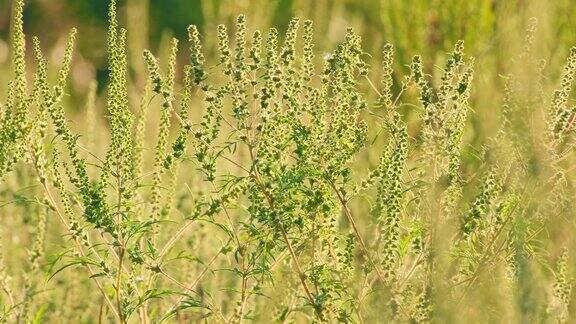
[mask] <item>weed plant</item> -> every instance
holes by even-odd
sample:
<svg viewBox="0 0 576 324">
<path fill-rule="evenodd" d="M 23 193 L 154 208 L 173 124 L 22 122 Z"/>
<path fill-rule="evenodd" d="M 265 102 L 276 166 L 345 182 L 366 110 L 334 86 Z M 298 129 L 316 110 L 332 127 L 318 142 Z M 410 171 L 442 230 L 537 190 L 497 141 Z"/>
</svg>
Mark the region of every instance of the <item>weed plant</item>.
<svg viewBox="0 0 576 324">
<path fill-rule="evenodd" d="M 293 18 L 283 36 L 274 28 L 264 31 L 249 29 L 244 15 L 238 16 L 233 27 L 218 25 L 214 40 L 205 40 L 196 26 L 189 26 L 187 43 L 172 38 L 158 56 L 146 49 L 140 59 L 147 72 L 131 70 L 126 43 L 130 32 L 118 25 L 114 0 L 109 7 L 108 53 L 109 79 L 105 94 L 97 94 L 97 83 L 91 85 L 80 125 L 68 118 L 67 86 L 77 31 L 70 31 L 60 65 L 50 67 L 38 38 L 26 39 L 23 30 L 23 0 L 14 0 L 12 26 L 12 75 L 0 112 L 0 188 L 3 201 L 0 258 L 0 318 L 6 323 L 81 322 L 155 323 L 162 322 L 336 322 L 353 323 L 459 321 L 571 322 L 575 314 L 572 293 L 574 233 L 573 151 L 576 110 L 572 97 L 576 63 L 576 47 L 570 50 L 560 77 L 547 76 L 548 65 L 533 51 L 537 21 L 528 22 L 523 48 L 503 75 L 503 98 L 485 96 L 498 116 L 498 128 L 482 141 L 469 132 L 475 110 L 471 100 L 477 67 L 460 40 L 446 56 L 439 77 L 432 76 L 423 57 L 413 56 L 406 75 L 396 74 L 394 45 L 384 45 L 379 63 L 364 51 L 360 36 L 350 27 L 339 44 L 325 55 L 315 46 L 313 21 Z M 207 54 L 205 43 L 215 44 L 216 52 Z M 178 60 L 182 50 L 188 58 L 184 65 Z"/>
</svg>

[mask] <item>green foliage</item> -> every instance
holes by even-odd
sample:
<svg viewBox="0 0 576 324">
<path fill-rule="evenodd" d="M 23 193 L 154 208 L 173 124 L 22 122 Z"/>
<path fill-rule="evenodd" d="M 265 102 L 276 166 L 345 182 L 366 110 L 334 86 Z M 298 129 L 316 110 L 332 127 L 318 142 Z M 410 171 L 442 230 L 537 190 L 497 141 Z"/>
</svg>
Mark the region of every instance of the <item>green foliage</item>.
<svg viewBox="0 0 576 324">
<path fill-rule="evenodd" d="M 0 167 L 3 226 L 0 230 L 0 318 L 5 322 L 41 322 L 46 321 L 143 323 L 212 321 L 225 323 L 262 322 L 451 322 L 465 318 L 471 321 L 569 321 L 574 318 L 572 291 L 573 211 L 573 153 L 575 107 L 572 103 L 576 50 L 572 49 L 558 82 L 542 76 L 546 70 L 534 51 L 537 21 L 530 20 L 520 55 L 504 72 L 502 100 L 482 92 L 475 99 L 476 75 L 485 69 L 465 54 L 464 42 L 458 40 L 438 73 L 429 70 L 423 57 L 414 55 L 405 78 L 397 78 L 395 47 L 405 61 L 406 42 L 383 45 L 380 67 L 365 50 L 358 32 L 349 27 L 332 51 L 320 56 L 312 20 L 290 19 L 285 32 L 250 30 L 246 15 L 238 15 L 233 26 L 217 25 L 215 39 L 205 39 L 194 24 L 188 28 L 188 58 L 180 69 L 179 41 L 171 37 L 157 54 L 144 49 L 145 72 L 130 63 L 129 31 L 118 25 L 116 1 L 109 5 L 108 54 L 109 81 L 105 94 L 99 94 L 96 82 L 91 84 L 82 121 L 75 124 L 67 100 L 69 76 L 73 74 L 76 29 L 69 32 L 59 69 L 52 75 L 37 37 L 32 39 L 35 68 L 27 67 L 21 1 L 14 1 L 12 59 L 14 70 L 0 118 Z M 479 99 L 501 107 L 495 132 L 480 134 L 475 124 Z M 478 24 L 491 23 L 485 11 Z M 86 139 L 78 135 L 86 127 Z M 392 0 L 390 7 L 403 6 Z"/>
</svg>

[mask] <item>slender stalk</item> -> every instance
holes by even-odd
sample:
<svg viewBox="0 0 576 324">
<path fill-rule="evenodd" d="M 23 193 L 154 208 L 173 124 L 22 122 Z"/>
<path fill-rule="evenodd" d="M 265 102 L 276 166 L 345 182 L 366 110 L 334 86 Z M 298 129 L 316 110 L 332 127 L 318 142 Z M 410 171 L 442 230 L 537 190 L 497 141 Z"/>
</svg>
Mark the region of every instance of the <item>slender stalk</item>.
<svg viewBox="0 0 576 324">
<path fill-rule="evenodd" d="M 347 202 L 340 192 L 330 180 L 329 182 L 330 185 L 336 193 L 339 200 L 344 210 L 346 216 L 360 244 L 364 254 L 365 254 L 371 264 L 374 268 L 379 278 L 383 282 L 385 282 L 384 277 L 380 269 L 376 263 L 373 259 L 359 231 L 353 216 L 347 204 Z"/>
</svg>

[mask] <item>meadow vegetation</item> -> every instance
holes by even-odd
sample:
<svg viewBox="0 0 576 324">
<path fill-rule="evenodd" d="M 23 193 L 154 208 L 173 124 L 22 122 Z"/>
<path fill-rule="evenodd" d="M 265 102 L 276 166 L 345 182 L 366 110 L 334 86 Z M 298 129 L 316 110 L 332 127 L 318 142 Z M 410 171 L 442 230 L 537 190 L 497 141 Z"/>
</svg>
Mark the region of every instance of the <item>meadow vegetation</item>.
<svg viewBox="0 0 576 324">
<path fill-rule="evenodd" d="M 75 60 L 76 29 L 70 30 L 59 63 L 51 64 L 39 39 L 24 35 L 23 0 L 13 0 L 11 44 L 11 76 L 0 102 L 0 319 L 5 323 L 96 322 L 141 323 L 179 322 L 257 323 L 518 322 L 567 323 L 575 319 L 576 309 L 572 290 L 575 258 L 574 183 L 576 107 L 573 86 L 576 70 L 576 48 L 562 41 L 549 56 L 538 49 L 540 21 L 526 18 L 516 38 L 521 40 L 501 67 L 502 58 L 468 56 L 467 41 L 477 53 L 483 33 L 456 39 L 447 53 L 437 44 L 412 57 L 411 35 L 393 34 L 376 52 L 368 51 L 359 33 L 350 27 L 332 48 L 320 48 L 313 20 L 291 18 L 284 31 L 253 28 L 245 15 L 237 15 L 233 24 L 216 24 L 206 37 L 194 24 L 187 29 L 188 40 L 167 38 L 157 51 L 133 52 L 134 32 L 119 25 L 115 0 L 110 2 L 107 39 L 108 75 L 105 85 L 92 81 L 80 105 L 70 98 L 70 72 Z M 491 29 L 490 8 L 481 6 L 485 16 L 467 22 Z M 400 2 L 390 1 L 389 12 L 400 12 Z M 385 26 L 396 26 L 402 22 L 393 17 Z"/>
</svg>

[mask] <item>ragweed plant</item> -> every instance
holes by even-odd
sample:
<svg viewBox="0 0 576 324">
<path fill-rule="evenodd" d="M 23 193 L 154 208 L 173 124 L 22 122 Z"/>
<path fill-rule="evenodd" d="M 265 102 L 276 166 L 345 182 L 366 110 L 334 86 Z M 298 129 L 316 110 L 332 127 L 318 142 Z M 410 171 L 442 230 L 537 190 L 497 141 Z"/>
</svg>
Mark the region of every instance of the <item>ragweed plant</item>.
<svg viewBox="0 0 576 324">
<path fill-rule="evenodd" d="M 189 26 L 187 43 L 171 38 L 159 52 L 144 50 L 137 64 L 127 45 L 131 32 L 119 26 L 115 1 L 110 1 L 107 43 L 108 83 L 91 83 L 86 99 L 85 120 L 78 126 L 68 108 L 68 81 L 74 65 L 75 28 L 69 32 L 61 62 L 53 72 L 38 38 L 31 38 L 33 65 L 28 64 L 23 22 L 24 1 L 15 1 L 12 23 L 12 63 L 14 70 L 0 114 L 0 167 L 3 226 L 0 232 L 0 318 L 5 322 L 81 321 L 130 323 L 195 322 L 207 320 L 219 323 L 272 322 L 409 322 L 454 321 L 461 316 L 479 321 L 570 321 L 573 314 L 571 251 L 572 236 L 574 109 L 572 99 L 576 51 L 572 50 L 558 82 L 544 77 L 546 66 L 535 52 L 536 22 L 531 20 L 514 67 L 530 64 L 524 76 L 515 68 L 502 72 L 503 98 L 474 98 L 478 67 L 459 41 L 435 73 L 423 56 L 414 56 L 405 77 L 397 73 L 394 45 L 383 45 L 380 64 L 365 51 L 359 34 L 349 27 L 333 50 L 323 55 L 315 42 L 313 21 L 292 18 L 282 32 L 275 28 L 263 31 L 250 29 L 247 17 L 240 14 L 232 25 L 218 24 L 214 40 L 203 37 L 198 26 Z M 477 100 L 488 100 L 501 107 L 496 130 L 483 138 L 477 134 Z M 521 112 L 530 117 L 530 122 L 518 116 Z"/>
</svg>

